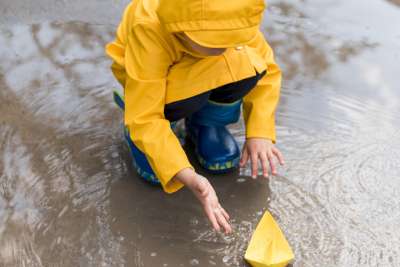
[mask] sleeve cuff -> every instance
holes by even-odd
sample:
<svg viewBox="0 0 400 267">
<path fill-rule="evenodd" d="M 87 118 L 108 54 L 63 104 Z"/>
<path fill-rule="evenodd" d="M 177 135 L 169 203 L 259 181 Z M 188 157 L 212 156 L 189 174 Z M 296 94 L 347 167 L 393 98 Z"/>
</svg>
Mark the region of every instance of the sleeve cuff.
<svg viewBox="0 0 400 267">
<path fill-rule="evenodd" d="M 276 134 L 275 127 L 274 123 L 265 123 L 265 124 L 270 126 L 268 127 L 255 127 L 249 123 L 246 126 L 246 138 L 265 138 L 271 140 L 275 145 L 276 141 Z"/>
<path fill-rule="evenodd" d="M 163 177 L 160 177 L 161 184 L 165 192 L 170 194 L 174 193 L 178 191 L 183 187 L 184 187 L 184 184 L 175 179 L 173 179 L 176 174 L 183 169 L 188 168 L 194 169 L 192 165 L 188 161 L 180 165 L 178 165 L 174 168 L 169 168 L 168 173 L 163 174 Z"/>
</svg>

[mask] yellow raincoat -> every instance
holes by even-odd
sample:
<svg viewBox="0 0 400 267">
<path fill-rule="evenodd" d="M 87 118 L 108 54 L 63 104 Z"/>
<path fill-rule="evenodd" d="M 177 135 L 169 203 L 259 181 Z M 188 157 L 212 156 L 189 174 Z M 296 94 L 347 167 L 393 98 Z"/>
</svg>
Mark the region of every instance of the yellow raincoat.
<svg viewBox="0 0 400 267">
<path fill-rule="evenodd" d="M 257 137 L 272 139 L 275 143 L 275 132 L 274 113 L 278 102 L 281 79 L 281 72 L 274 60 L 273 51 L 265 40 L 262 33 L 258 30 L 255 38 L 245 45 L 227 48 L 224 53 L 218 56 L 200 56 L 182 44 L 174 33 L 189 29 L 194 30 L 206 27 L 215 28 L 233 25 L 240 26 L 244 23 L 259 23 L 264 7 L 264 0 L 247 0 L 254 2 L 251 9 L 241 9 L 240 14 L 232 14 L 225 20 L 215 20 L 212 14 L 198 14 L 201 10 L 195 7 L 200 3 L 213 5 L 209 9 L 229 9 L 229 5 L 237 4 L 244 0 L 219 1 L 185 0 L 165 0 L 161 9 L 159 0 L 134 0 L 126 8 L 116 34 L 116 39 L 106 46 L 106 53 L 114 60 L 111 68 L 115 76 L 124 88 L 125 102 L 124 122 L 130 132 L 133 142 L 146 156 L 151 166 L 166 192 L 173 193 L 184 185 L 172 179 L 176 173 L 185 168 L 193 168 L 188 159 L 177 138 L 171 130 L 169 121 L 164 118 L 164 106 L 169 103 L 188 98 L 230 83 L 251 77 L 266 70 L 266 74 L 243 100 L 244 117 L 246 125 L 246 138 Z M 172 9 L 184 10 L 182 21 L 177 17 L 168 17 Z M 247 20 L 242 19 L 245 12 L 252 12 Z M 185 9 L 182 3 L 192 6 Z"/>
</svg>

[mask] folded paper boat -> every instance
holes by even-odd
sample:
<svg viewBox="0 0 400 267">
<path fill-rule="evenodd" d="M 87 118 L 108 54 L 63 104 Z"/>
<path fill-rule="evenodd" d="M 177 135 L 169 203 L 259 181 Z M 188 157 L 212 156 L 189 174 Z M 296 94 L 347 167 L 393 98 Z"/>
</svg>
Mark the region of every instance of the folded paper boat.
<svg viewBox="0 0 400 267">
<path fill-rule="evenodd" d="M 253 234 L 245 254 L 245 260 L 253 267 L 286 267 L 294 258 L 294 254 L 284 235 L 276 222 L 270 213 L 266 211 Z"/>
</svg>

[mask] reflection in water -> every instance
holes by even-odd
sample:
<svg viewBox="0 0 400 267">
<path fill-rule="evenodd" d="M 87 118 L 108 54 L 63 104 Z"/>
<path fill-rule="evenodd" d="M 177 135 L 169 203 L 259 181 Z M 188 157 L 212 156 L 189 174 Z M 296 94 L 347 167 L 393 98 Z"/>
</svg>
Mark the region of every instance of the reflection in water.
<svg viewBox="0 0 400 267">
<path fill-rule="evenodd" d="M 110 89 L 117 85 L 108 69 L 110 63 L 103 53 L 103 45 L 113 38 L 114 25 L 108 20 L 112 10 L 102 19 L 95 3 L 86 2 L 96 16 L 88 16 L 89 23 L 75 22 L 10 23 L 0 26 L 0 205 L 0 266 L 246 266 L 242 259 L 249 239 L 265 209 L 269 209 L 278 220 L 295 251 L 296 259 L 294 266 L 400 266 L 399 198 L 399 125 L 398 53 L 394 52 L 400 41 L 385 23 L 399 24 L 399 10 L 383 1 L 375 0 L 367 6 L 360 1 L 337 1 L 333 3 L 312 1 L 271 0 L 265 23 L 266 36 L 273 46 L 285 75 L 281 104 L 277 113 L 279 145 L 284 151 L 288 165 L 280 170 L 280 175 L 268 181 L 247 179 L 249 171 L 218 177 L 207 175 L 215 186 L 220 199 L 233 218 L 235 233 L 231 236 L 218 235 L 210 230 L 200 208 L 189 191 L 183 190 L 173 195 L 162 194 L 158 188 L 149 186 L 136 177 L 121 135 L 120 115 L 110 102 Z M 81 17 L 80 5 L 72 2 L 65 18 Z M 16 0 L 15 6 L 8 2 L 4 13 L 7 17 L 23 3 Z M 244 132 L 241 125 L 233 125 L 232 130 L 242 143 Z M 374 18 L 366 15 L 371 8 L 376 12 Z M 20 13 L 17 17 L 30 19 L 29 15 Z M 109 1 L 121 8 L 124 3 Z M 54 16 L 50 5 L 48 17 Z M 33 15 L 45 13 L 44 8 Z M 47 4 L 41 0 L 39 6 Z"/>
<path fill-rule="evenodd" d="M 1 219 L 0 232 L 0 261 L 8 266 L 47 266 L 62 263 L 66 266 L 79 265 L 89 265 L 94 262 L 124 263 L 119 251 L 119 237 L 111 232 L 108 225 L 107 204 L 110 186 L 114 179 L 110 171 L 117 174 L 125 170 L 118 157 L 109 157 L 119 150 L 119 141 L 113 142 L 116 137 L 105 120 L 107 102 L 106 69 L 107 63 L 102 53 L 101 45 L 111 35 L 106 29 L 78 23 L 55 24 L 55 23 L 29 26 L 20 25 L 6 29 L 0 37 L 2 61 L 1 91 L 0 96 L 2 116 L 0 122 L 1 135 L 0 152 L 1 187 L 0 198 Z M 73 256 L 76 252 L 83 256 L 78 258 Z"/>
<path fill-rule="evenodd" d="M 319 79 L 328 69 L 331 64 L 339 61 L 344 63 L 352 57 L 356 56 L 361 53 L 366 49 L 375 48 L 377 44 L 365 38 L 358 40 L 341 38 L 337 36 L 333 37 L 329 31 L 324 31 L 318 23 L 318 22 L 310 18 L 307 11 L 307 5 L 302 2 L 294 1 L 279 1 L 270 8 L 269 14 L 274 18 L 270 23 L 265 24 L 267 29 L 265 34 L 273 47 L 279 59 L 281 67 L 285 70 L 285 80 L 290 81 L 296 81 L 297 88 L 305 87 L 305 82 L 300 81 L 306 79 Z"/>
</svg>

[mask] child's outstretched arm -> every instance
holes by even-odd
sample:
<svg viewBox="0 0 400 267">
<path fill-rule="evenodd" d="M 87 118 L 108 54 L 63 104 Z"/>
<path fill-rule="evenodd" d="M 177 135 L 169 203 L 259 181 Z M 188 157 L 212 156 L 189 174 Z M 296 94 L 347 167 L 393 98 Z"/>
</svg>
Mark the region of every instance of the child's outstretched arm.
<svg viewBox="0 0 400 267">
<path fill-rule="evenodd" d="M 270 169 L 272 174 L 276 174 L 276 167 L 273 158 L 277 158 L 280 164 L 284 165 L 284 160 L 282 154 L 274 145 L 276 139 L 275 128 L 275 112 L 279 99 L 281 83 L 281 72 L 279 66 L 275 63 L 273 51 L 264 38 L 262 33 L 260 32 L 253 43 L 249 45 L 261 55 L 265 61 L 267 66 L 267 73 L 258 83 L 254 89 L 250 93 L 244 97 L 243 105 L 244 113 L 244 118 L 246 125 L 246 141 L 243 147 L 240 165 L 242 168 L 250 158 L 252 169 L 252 177 L 255 178 L 258 172 L 258 162 L 260 162 L 262 167 L 264 176 L 268 178 L 268 170 Z"/>
</svg>

